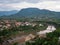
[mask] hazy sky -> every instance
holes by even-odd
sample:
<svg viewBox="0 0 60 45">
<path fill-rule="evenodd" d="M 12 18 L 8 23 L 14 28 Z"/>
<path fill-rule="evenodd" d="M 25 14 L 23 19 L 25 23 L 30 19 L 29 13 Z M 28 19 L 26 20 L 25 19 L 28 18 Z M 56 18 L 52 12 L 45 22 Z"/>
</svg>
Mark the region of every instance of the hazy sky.
<svg viewBox="0 0 60 45">
<path fill-rule="evenodd" d="M 5 11 L 10 10 L 19 10 L 23 8 L 33 7 L 41 9 L 46 9 L 54 11 L 60 11 L 60 0 L 0 0 L 0 11 L 2 11 L 7 10 Z"/>
</svg>

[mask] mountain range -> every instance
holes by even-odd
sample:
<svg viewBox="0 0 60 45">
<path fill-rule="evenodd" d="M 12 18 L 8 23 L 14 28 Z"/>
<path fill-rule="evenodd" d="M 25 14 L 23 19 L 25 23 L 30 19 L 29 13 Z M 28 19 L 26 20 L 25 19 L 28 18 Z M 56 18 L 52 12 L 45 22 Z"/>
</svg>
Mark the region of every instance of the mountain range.
<svg viewBox="0 0 60 45">
<path fill-rule="evenodd" d="M 34 17 L 43 18 L 60 18 L 60 12 L 57 12 L 44 9 L 32 8 L 24 8 L 26 9 L 22 9 L 18 12 L 14 14 L 12 14 L 8 16 L 3 16 L 0 18 L 13 18 L 11 19 L 18 18 L 22 18 L 26 17 L 27 18 L 33 17 L 36 18 Z"/>
<path fill-rule="evenodd" d="M 0 11 L 0 16 L 2 16 L 6 15 L 6 16 L 14 14 L 18 12 L 17 10 L 13 10 L 11 11 Z"/>
</svg>

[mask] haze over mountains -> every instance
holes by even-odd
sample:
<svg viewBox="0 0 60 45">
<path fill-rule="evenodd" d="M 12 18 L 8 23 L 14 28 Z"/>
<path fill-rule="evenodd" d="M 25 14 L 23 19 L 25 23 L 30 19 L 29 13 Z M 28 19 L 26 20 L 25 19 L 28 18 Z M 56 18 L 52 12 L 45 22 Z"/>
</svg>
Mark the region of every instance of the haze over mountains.
<svg viewBox="0 0 60 45">
<path fill-rule="evenodd" d="M 11 10 L 13 11 L 0 11 L 0 16 L 2 16 L 6 15 L 6 16 L 17 13 L 19 11 L 15 10 Z"/>
<path fill-rule="evenodd" d="M 42 17 L 55 18 L 60 18 L 60 12 L 57 12 L 48 10 L 35 8 L 24 8 L 26 9 L 21 9 L 20 11 L 16 13 L 16 10 L 15 13 L 17 14 L 12 14 L 8 16 L 2 16 L 2 18 L 16 18 L 25 17 L 29 17 L 27 18 L 32 17 L 40 17 L 38 18 Z M 12 11 L 11 13 L 13 13 Z"/>
</svg>

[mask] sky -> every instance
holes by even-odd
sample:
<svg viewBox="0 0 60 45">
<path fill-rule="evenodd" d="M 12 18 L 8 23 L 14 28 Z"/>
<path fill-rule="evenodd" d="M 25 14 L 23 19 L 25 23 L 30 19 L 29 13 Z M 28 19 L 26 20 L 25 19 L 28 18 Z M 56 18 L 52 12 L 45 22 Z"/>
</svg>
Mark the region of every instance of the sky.
<svg viewBox="0 0 60 45">
<path fill-rule="evenodd" d="M 60 0 L 0 0 L 0 11 L 5 11 L 16 10 L 20 10 L 24 8 L 28 8 L 33 7 L 34 8 L 45 9 L 53 11 L 59 11 L 60 13 Z"/>
</svg>

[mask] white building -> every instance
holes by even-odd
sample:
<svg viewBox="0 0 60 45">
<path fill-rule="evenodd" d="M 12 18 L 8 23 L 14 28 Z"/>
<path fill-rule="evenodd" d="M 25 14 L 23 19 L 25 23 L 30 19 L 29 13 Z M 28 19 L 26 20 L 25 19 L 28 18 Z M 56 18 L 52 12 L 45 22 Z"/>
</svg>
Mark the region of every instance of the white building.
<svg viewBox="0 0 60 45">
<path fill-rule="evenodd" d="M 39 26 L 43 26 L 43 24 L 39 24 Z"/>
</svg>

